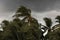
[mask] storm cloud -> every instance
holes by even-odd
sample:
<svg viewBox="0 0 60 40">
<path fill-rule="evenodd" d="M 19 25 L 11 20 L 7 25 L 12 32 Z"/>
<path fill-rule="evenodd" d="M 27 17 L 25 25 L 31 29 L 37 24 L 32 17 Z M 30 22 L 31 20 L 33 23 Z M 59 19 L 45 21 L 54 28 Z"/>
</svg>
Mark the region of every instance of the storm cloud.
<svg viewBox="0 0 60 40">
<path fill-rule="evenodd" d="M 39 12 L 52 10 L 60 9 L 60 0 L 1 0 L 0 2 L 4 3 L 5 6 L 7 11 L 14 11 L 21 5 L 25 6 L 29 8 L 34 11 Z"/>
<path fill-rule="evenodd" d="M 44 23 L 42 20 L 43 17 L 49 17 L 53 19 L 54 22 L 56 20 L 54 18 L 58 15 L 60 15 L 60 0 L 0 0 L 0 20 L 2 21 L 4 19 L 10 19 L 12 14 L 14 14 L 16 12 L 17 8 L 21 6 L 21 5 L 26 6 L 26 7 L 31 9 L 32 11 L 32 16 L 36 18 L 37 18 L 38 21 Z"/>
</svg>

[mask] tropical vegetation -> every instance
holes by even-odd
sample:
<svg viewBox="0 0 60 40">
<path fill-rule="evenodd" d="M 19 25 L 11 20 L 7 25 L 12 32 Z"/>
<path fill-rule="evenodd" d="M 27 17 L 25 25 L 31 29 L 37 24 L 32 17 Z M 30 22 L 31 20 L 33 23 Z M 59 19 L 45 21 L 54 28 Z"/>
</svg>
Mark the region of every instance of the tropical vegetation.
<svg viewBox="0 0 60 40">
<path fill-rule="evenodd" d="M 44 20 L 46 25 L 44 25 L 38 22 L 38 20 L 35 18 L 31 16 L 31 10 L 25 7 L 25 6 L 21 6 L 18 8 L 15 14 L 12 17 L 13 19 L 10 22 L 9 20 L 3 20 L 2 23 L 0 25 L 1 25 L 1 27 L 3 29 L 3 31 L 0 31 L 0 40 L 60 40 L 60 16 L 57 16 L 55 19 L 57 19 L 57 21 L 56 22 L 58 22 L 59 24 L 57 24 L 52 27 L 52 25 L 53 23 L 51 18 L 46 17 L 42 19 Z M 45 36 L 43 34 L 47 32 L 47 34 Z M 43 26 L 42 29 L 41 26 Z M 44 31 L 42 31 L 43 29 Z M 21 18 L 23 18 L 21 19 Z M 48 31 L 48 32 L 47 31 Z"/>
</svg>

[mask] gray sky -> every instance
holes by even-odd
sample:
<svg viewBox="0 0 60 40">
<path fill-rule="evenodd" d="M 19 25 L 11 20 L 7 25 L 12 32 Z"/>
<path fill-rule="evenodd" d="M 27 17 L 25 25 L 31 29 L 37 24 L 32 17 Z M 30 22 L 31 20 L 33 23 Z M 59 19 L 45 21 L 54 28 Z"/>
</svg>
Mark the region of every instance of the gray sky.
<svg viewBox="0 0 60 40">
<path fill-rule="evenodd" d="M 60 15 L 60 0 L 0 0 L 0 21 L 4 20 L 5 19 L 11 19 L 12 14 L 14 14 L 19 6 L 22 5 L 23 5 L 31 9 L 32 11 L 32 16 L 36 18 L 37 19 L 39 19 L 37 20 L 43 24 L 44 24 L 44 22 L 42 18 L 45 17 L 49 17 L 53 19 L 54 22 L 55 20 L 54 18 L 58 15 Z M 54 24 L 55 24 L 56 23 L 54 23 Z"/>
</svg>

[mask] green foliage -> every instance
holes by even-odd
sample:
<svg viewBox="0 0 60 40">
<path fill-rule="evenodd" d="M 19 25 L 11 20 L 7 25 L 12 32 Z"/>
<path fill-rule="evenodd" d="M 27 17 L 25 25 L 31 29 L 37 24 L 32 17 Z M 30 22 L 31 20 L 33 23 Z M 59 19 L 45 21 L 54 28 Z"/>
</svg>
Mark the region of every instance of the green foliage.
<svg viewBox="0 0 60 40">
<path fill-rule="evenodd" d="M 2 24 L 4 32 L 3 30 L 0 35 L 0 40 L 40 40 L 41 35 L 40 37 L 41 34 L 41 30 L 39 29 L 39 25 L 38 21 L 34 18 L 32 18 L 30 12 L 31 14 L 31 10 L 26 8 L 27 7 L 21 6 L 17 11 L 15 15 L 13 16 L 15 17 L 17 18 L 15 18 L 11 21 L 3 20 L 2 23 L 4 24 Z M 24 17 L 21 21 L 21 19 L 18 17 L 22 17 L 20 16 Z M 26 20 L 27 18 L 27 22 L 25 22 Z M 25 17 L 23 16 L 27 16 Z"/>
<path fill-rule="evenodd" d="M 57 29 L 52 32 L 51 30 L 48 34 L 47 34 L 45 38 L 47 39 L 45 40 L 49 39 L 47 40 L 60 40 L 60 28 Z"/>
</svg>

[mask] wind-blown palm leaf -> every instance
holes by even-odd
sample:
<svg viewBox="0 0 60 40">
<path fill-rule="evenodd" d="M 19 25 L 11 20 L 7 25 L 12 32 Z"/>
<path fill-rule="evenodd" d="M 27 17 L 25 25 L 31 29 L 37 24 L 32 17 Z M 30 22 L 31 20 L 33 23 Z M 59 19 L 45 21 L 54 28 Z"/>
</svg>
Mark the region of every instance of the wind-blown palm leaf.
<svg viewBox="0 0 60 40">
<path fill-rule="evenodd" d="M 44 18 L 44 20 L 46 24 L 46 26 L 50 28 L 52 25 L 52 20 L 49 18 Z"/>
</svg>

